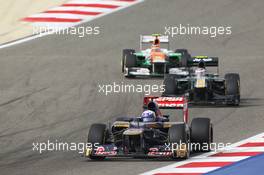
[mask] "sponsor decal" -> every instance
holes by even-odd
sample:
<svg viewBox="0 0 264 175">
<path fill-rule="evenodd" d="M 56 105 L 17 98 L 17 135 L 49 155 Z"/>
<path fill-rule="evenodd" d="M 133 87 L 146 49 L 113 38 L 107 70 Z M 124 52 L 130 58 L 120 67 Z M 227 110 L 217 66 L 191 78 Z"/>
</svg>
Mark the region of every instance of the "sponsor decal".
<svg viewBox="0 0 264 175">
<path fill-rule="evenodd" d="M 109 151 L 106 151 L 104 147 L 98 147 L 96 150 L 95 155 L 103 155 L 112 156 L 117 155 L 117 151 L 113 150 Z"/>
<path fill-rule="evenodd" d="M 207 62 L 213 61 L 213 59 L 211 58 L 207 58 L 199 59 L 201 58 L 197 58 L 193 59 L 193 62 L 198 62 L 202 61 Z"/>
</svg>

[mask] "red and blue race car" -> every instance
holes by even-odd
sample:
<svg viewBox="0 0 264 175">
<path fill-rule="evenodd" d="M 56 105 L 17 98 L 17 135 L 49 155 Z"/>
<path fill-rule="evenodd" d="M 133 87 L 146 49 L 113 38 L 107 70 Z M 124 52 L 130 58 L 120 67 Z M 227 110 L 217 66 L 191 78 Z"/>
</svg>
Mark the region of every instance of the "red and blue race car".
<svg viewBox="0 0 264 175">
<path fill-rule="evenodd" d="M 93 147 L 86 150 L 85 155 L 87 157 L 94 160 L 102 160 L 108 157 L 156 157 L 177 158 L 181 158 L 185 159 L 189 157 L 191 151 L 195 144 L 195 151 L 210 151 L 204 149 L 204 144 L 207 144 L 207 149 L 209 144 L 213 142 L 213 127 L 209 118 L 194 118 L 191 123 L 191 125 L 188 124 L 188 105 L 187 100 L 183 97 L 155 97 L 144 97 L 143 109 L 144 108 L 142 115 L 137 117 L 127 117 L 117 118 L 115 122 L 110 126 L 100 123 L 92 124 L 88 136 L 88 143 L 93 145 Z M 183 112 L 183 120 L 178 122 L 171 122 L 168 115 L 163 115 L 161 111 L 162 108 L 177 109 L 181 109 Z"/>
</svg>

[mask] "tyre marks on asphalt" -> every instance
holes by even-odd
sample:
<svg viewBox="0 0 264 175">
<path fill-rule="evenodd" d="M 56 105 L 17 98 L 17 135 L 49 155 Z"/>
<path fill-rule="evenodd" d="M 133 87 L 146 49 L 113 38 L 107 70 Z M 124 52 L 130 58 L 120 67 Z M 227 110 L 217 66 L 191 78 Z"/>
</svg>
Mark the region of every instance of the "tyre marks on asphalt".
<svg viewBox="0 0 264 175">
<path fill-rule="evenodd" d="M 160 168 L 141 174 L 143 175 L 201 175 L 215 170 L 227 166 L 232 165 L 242 160 L 255 156 L 259 155 L 264 153 L 264 133 L 262 133 L 234 144 L 218 152 L 212 152 L 206 153 L 193 157 L 188 160 L 183 161 L 179 162 Z"/>
</svg>

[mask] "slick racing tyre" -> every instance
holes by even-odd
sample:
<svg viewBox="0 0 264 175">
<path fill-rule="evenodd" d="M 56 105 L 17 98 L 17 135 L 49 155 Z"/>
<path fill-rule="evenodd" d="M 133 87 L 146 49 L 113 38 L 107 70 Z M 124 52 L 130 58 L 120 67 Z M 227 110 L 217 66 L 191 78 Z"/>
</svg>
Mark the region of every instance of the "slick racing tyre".
<svg viewBox="0 0 264 175">
<path fill-rule="evenodd" d="M 131 49 L 125 49 L 123 50 L 122 61 L 122 73 L 126 72 L 125 71 L 125 68 L 131 68 L 136 66 L 136 56 L 132 54 L 136 53 L 135 52 L 135 50 Z"/>
<path fill-rule="evenodd" d="M 190 58 L 191 57 L 190 54 L 189 54 L 187 49 L 177 49 L 176 48 L 175 53 L 181 53 L 182 55 L 180 65 L 182 67 L 187 67 L 188 65 L 188 61 Z"/>
<path fill-rule="evenodd" d="M 189 158 L 190 152 L 189 147 L 188 149 L 189 140 L 189 136 L 187 126 L 186 124 L 182 123 L 183 124 L 178 124 L 172 125 L 169 129 L 168 134 L 170 146 L 170 148 L 176 149 L 174 152 L 174 154 L 173 158 L 180 158 L 185 159 Z M 179 149 L 180 149 L 185 152 L 185 154 L 181 156 L 177 155 L 176 150 Z"/>
<path fill-rule="evenodd" d="M 176 95 L 176 90 L 177 92 L 176 85 L 174 80 L 174 76 L 169 74 L 165 74 L 164 79 L 164 83 L 163 81 L 164 87 L 164 91 L 162 95 L 163 96 L 169 96 Z"/>
<path fill-rule="evenodd" d="M 238 106 L 240 102 L 240 78 L 239 74 L 235 73 L 229 73 L 225 75 L 225 81 L 226 91 L 226 95 L 233 95 L 234 97 L 234 99 L 232 105 Z"/>
<path fill-rule="evenodd" d="M 100 145 L 105 144 L 107 131 L 106 126 L 105 124 L 92 124 L 89 131 L 88 136 L 87 142 L 91 144 L 93 144 L 93 148 L 95 143 Z M 90 159 L 95 160 L 104 160 L 105 158 L 106 157 L 99 156 L 95 156 L 91 155 L 90 158 Z"/>
<path fill-rule="evenodd" d="M 207 152 L 211 151 L 210 147 L 212 142 L 213 142 L 213 127 L 209 118 L 194 118 L 191 123 L 191 135 L 192 151 L 195 152 Z"/>
</svg>

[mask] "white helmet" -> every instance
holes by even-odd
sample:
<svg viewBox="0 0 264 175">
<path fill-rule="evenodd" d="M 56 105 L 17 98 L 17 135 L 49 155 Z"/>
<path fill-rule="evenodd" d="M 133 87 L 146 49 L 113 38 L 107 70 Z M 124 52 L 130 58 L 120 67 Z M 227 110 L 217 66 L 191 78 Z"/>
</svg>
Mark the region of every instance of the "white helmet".
<svg viewBox="0 0 264 175">
<path fill-rule="evenodd" d="M 154 122 L 156 120 L 156 116 L 155 112 L 154 112 L 150 110 L 147 110 L 143 112 L 141 116 L 141 117 L 144 123 L 145 122 Z"/>
</svg>

